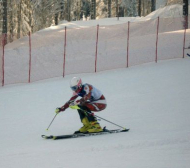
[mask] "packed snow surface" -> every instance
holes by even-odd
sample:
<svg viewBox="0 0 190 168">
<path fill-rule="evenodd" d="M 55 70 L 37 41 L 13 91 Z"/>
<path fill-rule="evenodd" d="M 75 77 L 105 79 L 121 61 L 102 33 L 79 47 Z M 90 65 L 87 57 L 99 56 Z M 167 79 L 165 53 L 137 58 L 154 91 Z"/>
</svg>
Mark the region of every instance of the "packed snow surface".
<svg viewBox="0 0 190 168">
<path fill-rule="evenodd" d="M 0 167 L 7 168 L 18 168 L 22 167 L 33 168 L 89 168 L 103 168 L 107 167 L 120 168 L 132 168 L 136 167 L 141 168 L 161 168 L 165 167 L 180 168 L 178 167 L 188 168 L 190 164 L 190 112 L 190 105 L 189 101 L 190 97 L 190 77 L 188 73 L 190 70 L 190 58 L 185 58 L 141 65 L 133 67 L 90 74 L 80 74 L 83 81 L 92 84 L 101 90 L 107 99 L 108 105 L 105 110 L 95 114 L 124 127 L 130 128 L 130 132 L 124 133 L 114 134 L 65 140 L 45 140 L 41 138 L 42 134 L 50 135 L 69 134 L 74 132 L 82 126 L 77 111 L 69 109 L 57 116 L 48 131 L 45 131 L 54 116 L 54 109 L 64 104 L 70 97 L 72 93 L 69 87 L 69 81 L 74 76 L 68 76 L 64 78 L 59 78 L 28 84 L 6 86 L 0 89 L 0 108 L 1 116 L 0 129 L 1 135 L 0 142 L 1 146 L 0 161 Z M 118 128 L 102 120 L 101 125 L 111 129 Z"/>
<path fill-rule="evenodd" d="M 72 77 L 77 75 L 69 75 L 64 78 L 57 78 L 26 84 L 9 85 L 0 88 L 0 130 L 1 134 L 0 143 L 0 168 L 7 168 L 98 168 L 189 168 L 190 162 L 190 94 L 190 65 L 190 58 L 161 61 L 122 69 L 118 69 L 95 73 L 76 74 L 82 78 L 83 83 L 88 83 L 93 85 L 102 91 L 107 100 L 108 106 L 104 111 L 95 114 L 99 116 L 124 127 L 131 128 L 129 132 L 124 133 L 104 135 L 63 140 L 45 140 L 41 138 L 41 134 L 51 135 L 70 134 L 79 129 L 82 125 L 76 110 L 68 109 L 56 117 L 48 131 L 46 129 L 55 115 L 55 108 L 63 105 L 70 97 L 72 93 L 69 87 L 69 82 Z M 102 120 L 100 121 L 101 127 L 105 126 L 109 129 L 114 129 L 118 127 Z"/>
</svg>

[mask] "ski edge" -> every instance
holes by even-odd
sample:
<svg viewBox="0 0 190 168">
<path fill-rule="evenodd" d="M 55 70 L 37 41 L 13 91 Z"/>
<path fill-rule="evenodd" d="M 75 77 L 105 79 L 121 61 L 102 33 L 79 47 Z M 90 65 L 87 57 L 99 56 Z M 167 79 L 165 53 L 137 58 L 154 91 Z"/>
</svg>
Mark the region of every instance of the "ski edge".
<svg viewBox="0 0 190 168">
<path fill-rule="evenodd" d="M 44 135 L 41 135 L 42 138 L 47 139 L 53 139 L 53 135 L 48 136 Z"/>
<path fill-rule="evenodd" d="M 124 129 L 122 130 L 120 131 L 122 132 L 127 132 L 131 129 Z"/>
<path fill-rule="evenodd" d="M 124 129 L 120 130 L 122 129 L 119 129 L 115 130 L 107 130 L 102 132 L 94 133 L 90 133 L 84 134 L 82 133 L 78 134 L 62 135 L 55 136 L 51 135 L 50 136 L 42 135 L 41 136 L 42 138 L 47 139 L 51 139 L 56 140 L 61 139 L 76 138 L 86 136 L 92 136 L 105 134 L 109 134 L 123 132 L 127 132 L 131 129 Z"/>
</svg>

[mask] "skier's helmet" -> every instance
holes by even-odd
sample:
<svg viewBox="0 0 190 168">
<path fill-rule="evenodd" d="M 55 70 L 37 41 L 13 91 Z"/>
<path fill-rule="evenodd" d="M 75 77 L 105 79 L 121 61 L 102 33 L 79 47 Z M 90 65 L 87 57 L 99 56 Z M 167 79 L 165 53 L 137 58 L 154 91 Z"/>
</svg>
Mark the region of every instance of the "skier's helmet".
<svg viewBox="0 0 190 168">
<path fill-rule="evenodd" d="M 81 91 L 82 87 L 82 81 L 80 77 L 73 77 L 70 82 L 70 87 L 73 91 L 77 93 Z"/>
</svg>

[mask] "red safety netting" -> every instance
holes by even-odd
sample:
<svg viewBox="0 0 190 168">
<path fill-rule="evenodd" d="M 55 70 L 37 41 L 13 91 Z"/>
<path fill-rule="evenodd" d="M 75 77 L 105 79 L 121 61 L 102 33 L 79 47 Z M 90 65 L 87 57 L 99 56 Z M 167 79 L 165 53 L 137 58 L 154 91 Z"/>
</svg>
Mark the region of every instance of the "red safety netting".
<svg viewBox="0 0 190 168">
<path fill-rule="evenodd" d="M 155 60 L 156 48 L 157 30 L 158 19 L 153 19 L 155 20 L 149 20 L 147 21 L 130 23 L 129 34 L 129 59 L 129 66 L 131 66 L 149 62 L 153 62 Z"/>
<path fill-rule="evenodd" d="M 64 37 L 64 29 L 52 30 L 51 29 L 51 33 L 49 33 L 49 29 L 48 29 L 44 31 L 40 31 L 36 33 L 31 36 L 31 62 L 30 66 L 31 82 L 54 77 L 58 77 L 63 75 L 63 65 Z"/>
<path fill-rule="evenodd" d="M 184 47 L 184 51 L 183 56 L 186 57 L 188 53 L 189 56 L 190 54 L 190 29 L 188 29 L 185 31 L 184 38 L 185 36 Z M 186 26 L 189 28 L 190 28 L 190 17 L 188 17 L 188 21 Z"/>
<path fill-rule="evenodd" d="M 94 72 L 95 70 L 95 59 L 96 43 L 96 39 L 97 27 L 95 26 L 96 27 L 83 28 L 67 29 L 66 36 L 66 59 L 65 72 L 66 74 L 81 73 L 85 73 Z"/>
<path fill-rule="evenodd" d="M 128 23 L 126 23 L 124 24 L 117 25 L 111 26 L 101 26 L 100 25 L 98 34 L 99 40 L 98 38 L 97 66 L 97 71 L 101 71 L 105 70 L 118 68 L 122 68 L 126 67 L 127 61 L 127 47 L 128 27 Z"/>
<path fill-rule="evenodd" d="M 29 74 L 28 76 L 29 63 L 28 65 L 29 55 L 29 41 L 27 36 L 13 42 L 5 45 L 4 66 L 4 83 L 5 85 L 9 84 L 20 83 L 24 83 L 28 82 Z"/>
<path fill-rule="evenodd" d="M 5 45 L 4 52 L 3 55 L 2 35 L 0 38 L 1 43 L 0 48 L 0 79 L 1 83 L 6 85 L 10 84 L 32 82 L 44 79 L 63 76 L 71 74 L 99 72 L 100 71 L 138 65 L 143 63 L 154 62 L 158 60 L 178 58 L 182 58 L 187 55 L 190 48 L 190 29 L 185 30 L 183 26 L 187 23 L 184 17 L 181 18 L 158 18 L 150 20 L 138 22 L 129 22 L 122 24 L 107 26 L 103 26 L 99 25 L 91 27 L 79 28 L 67 28 L 62 26 L 49 28 L 35 33 L 14 41 Z M 190 23 L 188 19 L 188 28 Z"/>
<path fill-rule="evenodd" d="M 3 86 L 3 36 L 4 35 L 0 34 L 0 86 Z"/>
<path fill-rule="evenodd" d="M 186 57 L 188 53 L 190 56 L 190 29 L 188 29 L 186 30 L 185 39 L 184 52 L 184 57 Z"/>
<path fill-rule="evenodd" d="M 183 53 L 184 35 L 184 18 L 180 17 L 182 18 L 160 18 L 159 24 L 158 51 L 158 60 L 170 59 L 177 58 L 181 58 L 183 57 Z"/>
</svg>

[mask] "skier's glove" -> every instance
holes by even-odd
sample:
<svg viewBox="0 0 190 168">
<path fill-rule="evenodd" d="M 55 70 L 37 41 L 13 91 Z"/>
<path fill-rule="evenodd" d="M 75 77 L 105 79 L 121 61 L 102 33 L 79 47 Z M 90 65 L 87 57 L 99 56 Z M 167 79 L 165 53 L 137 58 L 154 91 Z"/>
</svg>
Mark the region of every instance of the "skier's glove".
<svg viewBox="0 0 190 168">
<path fill-rule="evenodd" d="M 61 111 L 65 111 L 65 108 L 56 108 L 55 113 L 57 114 L 61 112 Z"/>
<path fill-rule="evenodd" d="M 56 108 L 55 113 L 58 114 L 61 110 L 61 108 Z"/>
</svg>

